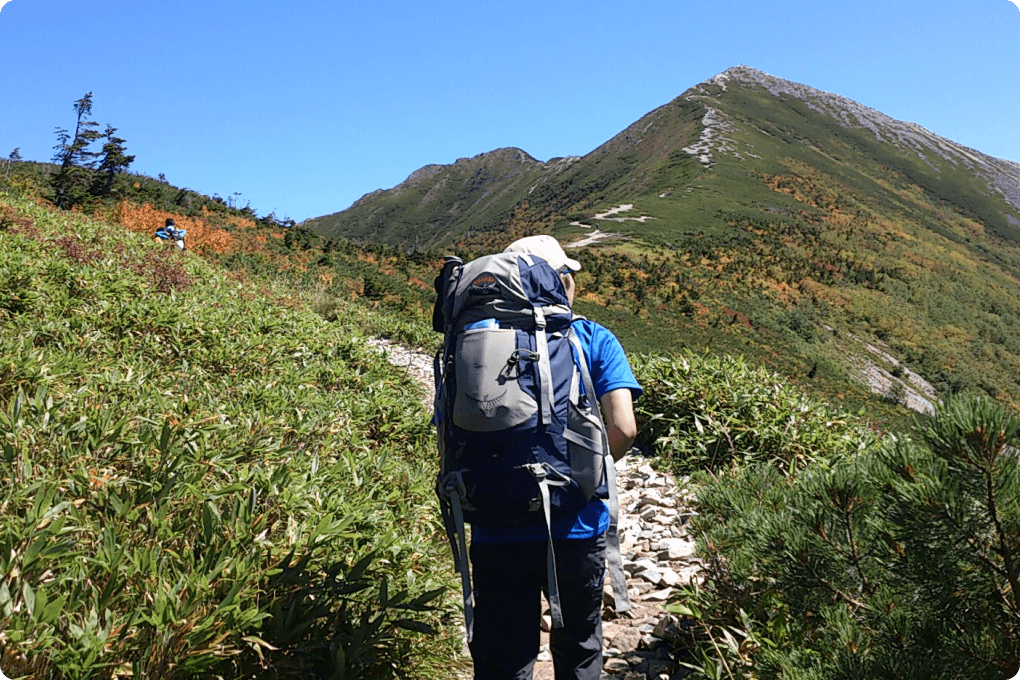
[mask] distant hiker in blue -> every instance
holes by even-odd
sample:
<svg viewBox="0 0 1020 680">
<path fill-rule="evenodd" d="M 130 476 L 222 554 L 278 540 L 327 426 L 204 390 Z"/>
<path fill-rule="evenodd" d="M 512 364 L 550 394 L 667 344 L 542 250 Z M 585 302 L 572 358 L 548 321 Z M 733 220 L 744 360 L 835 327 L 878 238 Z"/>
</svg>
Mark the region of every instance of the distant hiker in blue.
<svg viewBox="0 0 1020 680">
<path fill-rule="evenodd" d="M 473 638 L 470 643 L 476 680 L 531 680 L 540 642 L 541 592 L 548 592 L 547 548 L 550 533 L 543 521 L 513 526 L 472 526 L 470 557 L 473 568 L 474 611 Z M 602 670 L 602 607 L 610 510 L 598 493 L 577 512 L 554 518 L 551 525 L 563 626 L 551 629 L 550 641 L 556 680 L 599 680 Z M 610 451 L 616 461 L 630 449 L 637 431 L 632 401 L 642 394 L 619 340 L 606 328 L 588 319 L 575 319 L 570 325 L 579 338 L 585 357 L 573 357 L 585 361 L 603 413 Z M 575 282 L 572 273 L 580 270 L 580 262 L 568 257 L 553 236 L 539 235 L 514 241 L 504 252 L 539 256 L 558 272 L 571 305 L 575 294 Z"/>
<path fill-rule="evenodd" d="M 176 229 L 173 218 L 167 218 L 165 226 L 161 227 L 155 232 L 155 236 L 165 241 L 174 243 L 178 249 L 183 251 L 185 248 L 184 238 L 186 235 L 186 229 Z"/>
</svg>

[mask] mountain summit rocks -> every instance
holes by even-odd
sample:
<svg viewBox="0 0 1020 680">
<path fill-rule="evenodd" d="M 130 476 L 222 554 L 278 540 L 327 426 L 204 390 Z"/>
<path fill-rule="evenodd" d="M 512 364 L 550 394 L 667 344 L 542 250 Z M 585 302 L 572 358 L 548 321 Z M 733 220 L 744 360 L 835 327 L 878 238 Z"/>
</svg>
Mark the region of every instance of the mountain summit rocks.
<svg viewBox="0 0 1020 680">
<path fill-rule="evenodd" d="M 780 78 L 746 66 L 735 66 L 689 90 L 683 97 L 690 101 L 699 101 L 709 107 L 703 120 L 704 127 L 701 142 L 686 150 L 706 164 L 706 147 L 712 146 L 712 140 L 722 150 L 730 150 L 720 146 L 732 124 L 727 116 L 712 106 L 720 93 L 735 87 L 751 87 L 764 89 L 777 99 L 792 98 L 802 101 L 809 109 L 836 119 L 842 127 L 866 129 L 873 133 L 877 141 L 914 152 L 933 169 L 938 169 L 927 159 L 929 155 L 964 166 L 970 171 L 983 176 L 1005 199 L 1014 208 L 1020 210 L 1020 165 L 1011 161 L 992 157 L 944 138 L 914 123 L 898 120 L 846 97 Z"/>
</svg>

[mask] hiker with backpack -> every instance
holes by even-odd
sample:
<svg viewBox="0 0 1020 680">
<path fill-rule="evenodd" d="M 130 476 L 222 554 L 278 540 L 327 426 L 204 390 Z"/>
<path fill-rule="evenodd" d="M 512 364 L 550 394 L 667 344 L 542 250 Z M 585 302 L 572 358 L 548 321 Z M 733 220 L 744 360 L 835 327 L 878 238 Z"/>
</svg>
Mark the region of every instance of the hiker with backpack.
<svg viewBox="0 0 1020 680">
<path fill-rule="evenodd" d="M 157 229 L 154 235 L 164 241 L 172 242 L 176 245 L 178 249 L 183 251 L 185 248 L 184 238 L 187 232 L 184 228 L 180 229 L 176 228 L 173 218 L 167 218 L 164 226 Z"/>
<path fill-rule="evenodd" d="M 450 257 L 436 281 L 437 303 L 432 320 L 445 337 L 435 362 L 437 390 L 435 415 L 441 460 L 437 491 L 463 587 L 466 625 L 476 680 L 530 680 L 539 649 L 542 591 L 547 595 L 552 615 L 550 644 L 556 680 L 599 680 L 602 667 L 602 621 L 603 584 L 608 562 L 617 613 L 629 608 L 618 538 L 614 461 L 628 452 L 637 432 L 632 401 L 642 393 L 618 339 L 605 327 L 573 314 L 574 278 L 581 264 L 567 256 L 554 237 L 542 235 L 519 239 L 501 253 L 465 263 Z M 472 524 L 468 551 L 465 524 Z"/>
</svg>

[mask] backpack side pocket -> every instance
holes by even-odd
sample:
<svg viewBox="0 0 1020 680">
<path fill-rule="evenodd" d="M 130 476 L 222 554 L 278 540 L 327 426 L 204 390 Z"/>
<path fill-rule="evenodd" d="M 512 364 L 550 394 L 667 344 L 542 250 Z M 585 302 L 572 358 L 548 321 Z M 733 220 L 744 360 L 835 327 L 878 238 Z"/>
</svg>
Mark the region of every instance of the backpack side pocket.
<svg viewBox="0 0 1020 680">
<path fill-rule="evenodd" d="M 461 429 L 472 432 L 492 432 L 507 429 L 524 423 L 537 414 L 538 406 L 536 401 L 520 384 L 522 365 L 517 353 L 517 332 L 513 329 L 482 328 L 465 332 L 457 338 L 455 375 L 457 388 L 453 412 L 453 423 Z"/>
<path fill-rule="evenodd" d="M 593 410 L 598 404 L 593 404 L 589 395 L 580 395 L 577 384 L 578 376 L 575 371 L 567 412 L 567 424 L 562 436 L 567 440 L 571 469 L 571 476 L 577 483 L 587 499 L 591 499 L 598 487 L 605 483 L 605 451 L 601 420 Z"/>
</svg>

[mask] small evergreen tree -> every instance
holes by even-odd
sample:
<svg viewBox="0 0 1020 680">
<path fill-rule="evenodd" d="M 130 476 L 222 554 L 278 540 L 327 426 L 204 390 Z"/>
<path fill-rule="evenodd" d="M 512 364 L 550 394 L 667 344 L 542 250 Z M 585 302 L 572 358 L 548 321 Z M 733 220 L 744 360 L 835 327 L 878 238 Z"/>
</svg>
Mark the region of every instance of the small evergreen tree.
<svg viewBox="0 0 1020 680">
<path fill-rule="evenodd" d="M 699 515 L 692 523 L 706 562 L 706 584 L 687 611 L 701 611 L 703 639 L 690 641 L 703 671 L 721 666 L 742 667 L 760 680 L 787 678 L 896 678 L 907 680 L 1010 678 L 1020 666 L 1020 471 L 1016 457 L 1020 419 L 988 398 L 951 397 L 920 430 L 920 441 L 897 437 L 855 452 L 815 449 L 816 458 L 801 469 L 783 473 L 774 466 L 758 463 L 711 477 L 700 476 Z M 719 644 L 728 634 L 735 644 Z"/>
<path fill-rule="evenodd" d="M 54 148 L 53 162 L 59 164 L 60 168 L 52 180 L 57 206 L 61 208 L 70 207 L 84 201 L 88 195 L 91 182 L 91 170 L 95 165 L 97 154 L 89 150 L 90 144 L 101 136 L 96 122 L 89 119 L 92 109 L 92 91 L 73 103 L 77 117 L 76 128 L 73 136 L 65 129 L 57 127 L 56 132 L 58 143 Z"/>
<path fill-rule="evenodd" d="M 5 171 L 5 177 L 9 176 L 10 167 L 13 162 L 18 162 L 22 160 L 20 153 L 20 147 L 13 150 L 10 154 L 7 160 Z"/>
<path fill-rule="evenodd" d="M 95 196 L 105 197 L 111 195 L 114 179 L 117 173 L 125 172 L 136 156 L 125 154 L 125 140 L 115 136 L 116 129 L 108 124 L 102 138 L 106 140 L 101 151 L 102 159 L 98 167 L 98 172 L 92 186 L 91 193 Z"/>
<path fill-rule="evenodd" d="M 90 119 L 93 105 L 92 96 L 91 91 L 74 103 L 77 119 L 74 135 L 62 128 L 56 128 L 58 142 L 54 149 L 53 162 L 61 166 L 51 180 L 56 204 L 61 208 L 68 208 L 112 195 L 116 175 L 127 170 L 135 157 L 126 153 L 125 140 L 116 136 L 116 128 L 108 124 L 103 132 L 99 132 L 98 123 Z M 92 151 L 91 146 L 98 140 L 105 140 L 100 151 Z"/>
</svg>

